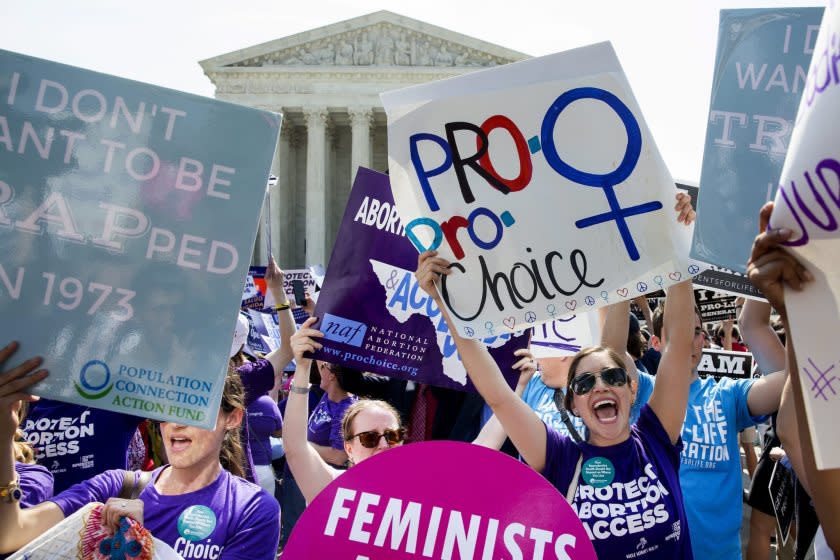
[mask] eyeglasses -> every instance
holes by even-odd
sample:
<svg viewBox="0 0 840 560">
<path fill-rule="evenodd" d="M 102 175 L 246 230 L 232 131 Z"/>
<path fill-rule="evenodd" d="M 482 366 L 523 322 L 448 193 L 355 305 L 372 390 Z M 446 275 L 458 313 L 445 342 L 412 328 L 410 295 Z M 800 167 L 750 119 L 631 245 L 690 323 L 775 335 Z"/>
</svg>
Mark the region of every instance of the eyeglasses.
<svg viewBox="0 0 840 560">
<path fill-rule="evenodd" d="M 330 373 L 335 373 L 334 368 L 335 366 L 329 363 L 325 362 L 319 362 L 319 368 L 322 369 L 327 369 Z"/>
<path fill-rule="evenodd" d="M 575 376 L 570 385 L 572 392 L 577 395 L 585 395 L 593 389 L 596 383 L 596 378 L 600 377 L 605 384 L 616 387 L 622 386 L 626 384 L 628 380 L 627 372 L 622 368 L 610 368 L 602 371 L 598 374 L 590 373 L 584 373 Z"/>
<path fill-rule="evenodd" d="M 393 446 L 403 442 L 406 434 L 404 428 L 387 429 L 380 433 L 374 430 L 361 432 L 347 438 L 347 441 L 351 441 L 358 436 L 360 442 L 363 447 L 370 449 L 376 448 L 379 443 L 380 438 L 384 437 L 388 446 Z"/>
</svg>

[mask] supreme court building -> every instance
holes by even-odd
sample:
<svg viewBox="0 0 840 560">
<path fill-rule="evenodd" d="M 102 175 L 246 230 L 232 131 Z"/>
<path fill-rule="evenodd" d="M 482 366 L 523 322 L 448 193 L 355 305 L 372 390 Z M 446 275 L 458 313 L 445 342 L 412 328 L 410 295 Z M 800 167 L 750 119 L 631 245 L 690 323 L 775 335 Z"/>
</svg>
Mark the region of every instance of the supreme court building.
<svg viewBox="0 0 840 560">
<path fill-rule="evenodd" d="M 386 117 L 379 98 L 379 93 L 524 59 L 527 55 L 390 12 L 381 11 L 221 55 L 199 63 L 215 86 L 217 99 L 283 113 L 282 131 L 270 172 L 279 178 L 269 195 L 272 251 L 282 268 L 300 268 L 306 265 L 327 264 L 356 170 L 360 165 L 384 172 L 387 167 Z M 261 225 L 254 253 L 254 264 L 265 264 L 268 231 Z"/>
</svg>

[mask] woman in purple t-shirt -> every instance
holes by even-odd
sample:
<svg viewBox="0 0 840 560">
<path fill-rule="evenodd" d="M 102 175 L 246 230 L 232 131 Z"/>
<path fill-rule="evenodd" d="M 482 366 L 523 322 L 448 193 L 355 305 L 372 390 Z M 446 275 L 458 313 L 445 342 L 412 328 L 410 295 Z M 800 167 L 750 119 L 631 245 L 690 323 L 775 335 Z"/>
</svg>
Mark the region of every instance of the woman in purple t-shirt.
<svg viewBox="0 0 840 560">
<path fill-rule="evenodd" d="M 275 499 L 259 487 L 242 479 L 242 457 L 238 437 L 244 410 L 244 390 L 238 376 L 233 373 L 226 378 L 216 428 L 209 430 L 168 422 L 161 423 L 162 436 L 170 464 L 153 472 L 152 480 L 136 500 L 118 499 L 126 471 L 112 469 L 76 485 L 48 501 L 29 509 L 20 509 L 19 494 L 0 499 L 0 552 L 10 552 L 23 546 L 85 505 L 92 502 L 107 502 L 103 516 L 114 528 L 120 517 L 127 515 L 139 520 L 156 537 L 166 543 L 187 560 L 233 558 L 273 559 L 276 555 L 279 532 L 279 507 Z M 33 358 L 16 367 L 0 369 L 0 494 L 17 485 L 11 442 L 18 427 L 17 416 L 9 412 L 18 400 L 35 400 L 23 391 L 46 377 L 46 371 L 40 370 L 29 376 L 41 363 L 41 358 Z M 13 343 L 0 350 L 0 367 L 6 363 L 18 347 Z"/>
<path fill-rule="evenodd" d="M 34 450 L 31 444 L 27 441 L 23 432 L 18 428 L 15 433 L 13 444 L 14 462 L 14 467 L 21 493 L 20 504 L 22 508 L 32 507 L 52 497 L 54 489 L 54 479 L 52 474 L 43 466 L 36 463 Z M 19 400 L 12 405 L 12 414 L 16 415 L 18 424 L 22 424 L 26 417 L 28 405 Z"/>
<path fill-rule="evenodd" d="M 444 315 L 466 370 L 478 391 L 490 406 L 522 456 L 532 468 L 540 472 L 565 495 L 577 513 L 592 540 L 599 558 L 659 560 L 692 559 L 690 544 L 678 476 L 682 444 L 680 438 L 691 378 L 684 374 L 693 350 L 692 331 L 694 315 L 691 282 L 683 282 L 669 288 L 664 328 L 668 333 L 668 345 L 664 350 L 654 391 L 647 405 L 643 406 L 637 425 L 630 427 L 629 417 L 637 386 L 626 371 L 634 367 L 631 358 L 625 359 L 608 347 L 587 348 L 578 353 L 570 365 L 566 408 L 582 419 L 590 434 L 588 441 L 578 444 L 545 425 L 509 387 L 494 360 L 480 341 L 460 338 L 433 282 L 452 273 L 449 262 L 428 251 L 420 255 L 416 274 L 419 284 L 438 304 Z"/>
<path fill-rule="evenodd" d="M 306 420 L 308 384 L 308 373 L 312 360 L 304 355 L 321 347 L 317 340 L 324 334 L 312 327 L 318 319 L 311 316 L 291 338 L 291 346 L 298 367 L 291 386 L 284 419 L 283 439 L 287 462 L 307 503 L 311 502 L 330 482 L 340 475 L 343 471 L 330 466 L 307 439 L 307 425 Z M 346 407 L 341 418 L 340 440 L 351 465 L 356 464 L 372 456 L 402 443 L 406 433 L 400 422 L 399 413 L 388 403 L 379 400 L 361 399 Z"/>
</svg>

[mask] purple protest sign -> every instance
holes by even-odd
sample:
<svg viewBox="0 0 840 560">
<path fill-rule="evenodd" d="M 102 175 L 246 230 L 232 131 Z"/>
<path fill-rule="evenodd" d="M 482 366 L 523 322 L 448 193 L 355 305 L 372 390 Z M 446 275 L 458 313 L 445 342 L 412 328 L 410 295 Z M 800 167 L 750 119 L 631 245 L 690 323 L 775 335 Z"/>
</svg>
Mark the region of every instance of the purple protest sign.
<svg viewBox="0 0 840 560">
<path fill-rule="evenodd" d="M 327 486 L 307 508 L 295 527 L 282 557 L 294 560 L 332 558 L 394 560 L 441 558 L 542 558 L 546 560 L 596 560 L 595 552 L 582 524 L 564 498 L 548 481 L 524 464 L 504 454 L 479 446 L 458 442 L 433 441 L 407 445 L 378 454 L 351 468 Z"/>
<path fill-rule="evenodd" d="M 320 320 L 316 326 L 325 333 L 323 348 L 314 355 L 317 359 L 375 373 L 458 390 L 473 390 L 438 307 L 419 287 L 413 276 L 417 261 L 417 251 L 407 238 L 393 202 L 388 176 L 363 168 L 359 168 L 345 211 L 315 311 Z M 527 335 L 501 333 L 484 341 L 512 387 L 519 374 L 511 368 L 515 360 L 514 351 L 527 346 Z"/>
</svg>

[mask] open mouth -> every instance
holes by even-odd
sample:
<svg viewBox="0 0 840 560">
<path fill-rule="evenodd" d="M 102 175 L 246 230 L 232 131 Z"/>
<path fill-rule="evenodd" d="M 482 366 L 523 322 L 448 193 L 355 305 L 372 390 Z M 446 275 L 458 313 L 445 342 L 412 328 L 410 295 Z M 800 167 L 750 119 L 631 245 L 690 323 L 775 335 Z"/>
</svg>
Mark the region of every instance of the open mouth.
<svg viewBox="0 0 840 560">
<path fill-rule="evenodd" d="M 185 450 L 189 447 L 191 443 L 191 439 L 182 437 L 170 437 L 170 443 L 171 451 L 176 452 L 180 452 Z"/>
<path fill-rule="evenodd" d="M 598 401 L 593 404 L 592 407 L 595 417 L 602 423 L 613 423 L 617 421 L 618 413 L 617 402 L 611 398 L 607 398 Z"/>
</svg>

